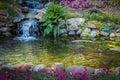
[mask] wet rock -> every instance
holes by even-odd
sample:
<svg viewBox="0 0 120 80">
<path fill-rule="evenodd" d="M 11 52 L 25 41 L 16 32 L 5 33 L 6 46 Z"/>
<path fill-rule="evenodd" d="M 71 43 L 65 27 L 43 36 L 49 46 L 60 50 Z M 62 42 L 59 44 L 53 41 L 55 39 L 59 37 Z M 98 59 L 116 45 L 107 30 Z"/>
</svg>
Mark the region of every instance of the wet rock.
<svg viewBox="0 0 120 80">
<path fill-rule="evenodd" d="M 64 69 L 64 64 L 62 63 L 54 63 L 51 68 L 53 69 L 51 70 L 59 71 L 63 71 Z"/>
<path fill-rule="evenodd" d="M 34 72 L 39 72 L 40 71 L 45 72 L 46 70 L 46 66 L 43 64 L 38 64 L 40 65 L 36 65 L 33 69 Z"/>
<path fill-rule="evenodd" d="M 70 36 L 75 36 L 75 31 L 71 31 L 67 34 Z"/>
<path fill-rule="evenodd" d="M 117 67 L 115 70 L 116 75 L 119 75 L 120 77 L 120 67 Z"/>
<path fill-rule="evenodd" d="M 68 32 L 67 31 L 66 29 L 60 29 L 60 34 L 64 34 Z"/>
<path fill-rule="evenodd" d="M 88 28 L 92 29 L 96 29 L 97 28 L 95 24 L 89 23 L 88 24 Z"/>
<path fill-rule="evenodd" d="M 101 30 L 100 35 L 107 37 L 109 34 L 109 33 L 102 31 Z"/>
<path fill-rule="evenodd" d="M 21 9 L 23 13 L 28 13 L 29 12 L 29 8 L 27 7 L 22 7 Z"/>
<path fill-rule="evenodd" d="M 111 33 L 110 36 L 111 37 L 115 37 L 115 33 Z"/>
<path fill-rule="evenodd" d="M 2 27 L 1 29 L 0 27 L 0 31 L 4 32 L 8 32 L 12 30 L 11 28 L 7 27 Z"/>
<path fill-rule="evenodd" d="M 19 23 L 20 22 L 25 18 L 24 15 L 20 15 L 22 16 L 16 17 L 13 21 L 13 23 Z"/>
<path fill-rule="evenodd" d="M 78 35 L 80 35 L 82 33 L 82 29 L 80 29 L 75 33 Z"/>
</svg>

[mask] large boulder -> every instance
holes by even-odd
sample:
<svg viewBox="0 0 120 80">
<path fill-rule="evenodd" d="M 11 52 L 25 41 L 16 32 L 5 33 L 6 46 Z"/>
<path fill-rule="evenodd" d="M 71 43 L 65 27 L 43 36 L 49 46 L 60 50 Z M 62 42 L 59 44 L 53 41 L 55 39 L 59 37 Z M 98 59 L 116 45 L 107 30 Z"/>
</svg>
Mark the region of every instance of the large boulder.
<svg viewBox="0 0 120 80">
<path fill-rule="evenodd" d="M 43 64 L 38 64 L 40 65 L 36 65 L 33 69 L 34 72 L 40 72 L 38 71 L 42 72 L 45 72 L 46 70 L 46 66 Z"/>
<path fill-rule="evenodd" d="M 84 24 L 85 23 L 85 19 L 83 18 L 72 18 L 67 20 L 67 24 L 73 25 L 77 25 Z"/>
<path fill-rule="evenodd" d="M 78 66 L 74 65 L 72 66 L 68 66 L 70 67 L 66 68 L 66 72 L 70 72 L 68 73 L 73 72 L 71 73 L 77 72 L 84 73 L 84 72 L 88 74 L 93 74 L 94 73 L 94 69 L 89 67 L 83 66 Z"/>
</svg>

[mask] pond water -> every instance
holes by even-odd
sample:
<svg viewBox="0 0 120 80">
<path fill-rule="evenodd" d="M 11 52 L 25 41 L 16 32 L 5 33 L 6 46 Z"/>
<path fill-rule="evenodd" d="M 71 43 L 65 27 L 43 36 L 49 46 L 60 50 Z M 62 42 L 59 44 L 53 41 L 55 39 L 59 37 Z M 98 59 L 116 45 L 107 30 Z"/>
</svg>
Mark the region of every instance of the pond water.
<svg viewBox="0 0 120 80">
<path fill-rule="evenodd" d="M 97 68 L 100 67 L 106 67 L 110 68 L 112 67 L 116 67 L 120 66 L 120 57 L 119 59 L 120 53 L 120 42 L 118 41 L 96 40 L 97 41 L 81 40 L 78 38 L 66 38 L 68 39 L 60 38 L 60 39 L 55 41 L 55 40 L 47 38 L 48 39 L 40 39 L 35 41 L 23 42 L 17 40 L 13 40 L 13 38 L 0 38 L 0 64 L 6 63 L 9 64 L 16 64 L 29 63 L 35 65 L 40 64 L 44 64 L 49 67 L 54 63 L 57 62 L 61 62 L 65 64 L 65 67 L 72 65 L 83 65 Z"/>
</svg>

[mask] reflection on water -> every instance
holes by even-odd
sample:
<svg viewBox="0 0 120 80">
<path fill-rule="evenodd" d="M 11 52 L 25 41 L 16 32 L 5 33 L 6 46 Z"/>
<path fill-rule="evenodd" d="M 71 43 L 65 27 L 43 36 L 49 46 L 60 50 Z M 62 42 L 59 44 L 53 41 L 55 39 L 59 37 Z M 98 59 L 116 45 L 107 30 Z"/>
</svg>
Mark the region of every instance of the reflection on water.
<svg viewBox="0 0 120 80">
<path fill-rule="evenodd" d="M 51 39 L 42 39 L 35 41 L 24 42 L 16 41 L 12 39 L 5 39 L 1 38 L 0 41 L 0 64 L 4 63 L 13 64 L 27 63 L 36 64 L 44 64 L 48 66 L 51 66 L 53 63 L 58 62 L 62 62 L 64 63 L 66 67 L 72 65 L 84 65 L 94 67 L 104 67 L 102 66 L 109 67 L 115 67 L 120 66 L 120 60 L 119 55 L 120 57 L 119 51 L 110 50 L 110 48 L 120 48 L 120 44 L 119 42 L 105 41 L 93 41 L 93 42 L 85 40 L 80 40 L 72 41 L 76 39 L 62 39 L 55 41 Z"/>
</svg>

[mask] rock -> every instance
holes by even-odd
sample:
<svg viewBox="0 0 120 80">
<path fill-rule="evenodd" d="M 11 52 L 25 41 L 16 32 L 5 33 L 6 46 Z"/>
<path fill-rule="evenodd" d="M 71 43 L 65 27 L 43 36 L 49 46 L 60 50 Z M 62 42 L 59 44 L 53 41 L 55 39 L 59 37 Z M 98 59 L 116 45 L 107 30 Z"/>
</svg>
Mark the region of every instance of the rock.
<svg viewBox="0 0 120 80">
<path fill-rule="evenodd" d="M 2 27 L 1 29 L 0 27 L 0 31 L 5 32 L 10 32 L 12 29 L 8 27 Z"/>
<path fill-rule="evenodd" d="M 70 72 L 68 73 L 72 72 L 72 73 L 76 72 L 80 72 L 81 73 L 86 72 L 88 74 L 93 74 L 94 73 L 94 69 L 89 67 L 83 66 L 78 66 L 74 65 L 72 66 L 68 66 L 70 67 L 66 68 L 66 72 Z"/>
<path fill-rule="evenodd" d="M 93 41 L 87 40 L 74 40 L 71 42 L 76 43 L 83 42 L 87 42 L 91 43 Z"/>
<path fill-rule="evenodd" d="M 120 48 L 109 48 L 111 49 L 109 50 L 116 51 L 120 52 Z"/>
<path fill-rule="evenodd" d="M 54 63 L 51 68 L 52 70 L 57 71 L 63 71 L 64 69 L 64 64 L 62 63 Z"/>
<path fill-rule="evenodd" d="M 31 71 L 32 67 L 32 64 L 26 63 L 22 64 L 19 64 L 15 65 L 14 69 L 15 67 L 15 70 L 20 71 L 25 71 L 23 72 Z"/>
<path fill-rule="evenodd" d="M 18 0 L 18 4 L 22 5 L 23 4 L 23 0 Z"/>
<path fill-rule="evenodd" d="M 7 37 L 11 37 L 13 35 L 9 32 L 5 32 L 1 35 L 3 35 Z"/>
<path fill-rule="evenodd" d="M 29 12 L 29 8 L 27 7 L 22 7 L 21 9 L 23 13 L 28 13 Z"/>
<path fill-rule="evenodd" d="M 47 5 L 46 3 L 44 7 L 49 7 L 52 3 L 53 2 L 48 2 Z"/>
<path fill-rule="evenodd" d="M 68 35 L 69 34 L 65 33 L 59 36 L 63 37 L 67 37 Z"/>
<path fill-rule="evenodd" d="M 78 35 L 80 35 L 82 33 L 82 29 L 80 29 L 75 33 Z"/>
<path fill-rule="evenodd" d="M 14 27 L 16 25 L 12 23 L 10 24 L 6 24 L 6 27 Z"/>
<path fill-rule="evenodd" d="M 7 16 L 7 11 L 3 10 L 0 10 L 0 15 L 3 16 Z"/>
<path fill-rule="evenodd" d="M 42 71 L 42 72 L 46 71 L 46 66 L 43 64 L 38 64 L 40 65 L 36 65 L 33 69 L 34 72 L 37 72 Z"/>
<path fill-rule="evenodd" d="M 120 76 L 120 67 L 117 67 L 115 70 L 116 75 Z"/>
<path fill-rule="evenodd" d="M 20 15 L 22 16 L 16 17 L 13 21 L 13 23 L 19 23 L 20 22 L 25 18 L 24 15 Z"/>
<path fill-rule="evenodd" d="M 95 24 L 89 23 L 88 24 L 88 28 L 92 29 L 96 29 L 97 28 Z"/>
<path fill-rule="evenodd" d="M 87 28 L 85 28 L 83 32 L 84 33 L 90 33 L 91 31 L 91 29 Z"/>
<path fill-rule="evenodd" d="M 90 37 L 96 37 L 97 36 L 96 31 L 91 31 L 90 35 L 92 36 Z"/>
<path fill-rule="evenodd" d="M 67 34 L 70 36 L 75 36 L 75 31 L 71 31 Z"/>
<path fill-rule="evenodd" d="M 68 32 L 67 31 L 66 29 L 60 29 L 60 34 L 64 34 Z"/>
<path fill-rule="evenodd" d="M 44 14 L 42 13 L 37 13 L 39 14 L 35 15 L 35 18 L 39 20 L 41 20 Z"/>
<path fill-rule="evenodd" d="M 115 36 L 120 37 L 120 29 L 118 29 L 117 31 L 116 29 Z"/>
<path fill-rule="evenodd" d="M 115 33 L 120 33 L 120 29 L 119 29 L 115 31 L 117 32 Z"/>
<path fill-rule="evenodd" d="M 67 24 L 73 25 L 77 25 L 84 24 L 85 23 L 85 19 L 83 18 L 70 18 L 72 19 L 68 19 L 67 22 L 66 20 Z"/>
<path fill-rule="evenodd" d="M 111 33 L 110 36 L 111 37 L 115 37 L 115 33 Z"/>
<path fill-rule="evenodd" d="M 100 69 L 95 69 L 94 74 L 96 75 L 100 73 L 101 72 Z"/>
<path fill-rule="evenodd" d="M 65 23 L 65 21 L 63 19 L 59 24 L 60 28 L 62 29 L 66 28 Z"/>
<path fill-rule="evenodd" d="M 0 22 L 0 27 L 4 27 L 6 23 Z"/>
<path fill-rule="evenodd" d="M 120 37 L 120 33 L 118 33 L 114 34 L 118 37 Z"/>
<path fill-rule="evenodd" d="M 14 66 L 6 64 L 5 64 L 0 67 L 1 68 L 5 68 L 10 70 L 14 70 Z"/>
<path fill-rule="evenodd" d="M 1 16 L 0 14 L 0 22 L 7 22 L 8 17 L 6 16 Z"/>
<path fill-rule="evenodd" d="M 71 25 L 67 27 L 68 32 L 69 31 L 72 31 L 79 30 L 79 29 L 78 25 Z"/>
<path fill-rule="evenodd" d="M 101 30 L 100 35 L 107 37 L 109 34 L 109 33 L 102 31 Z"/>
</svg>

